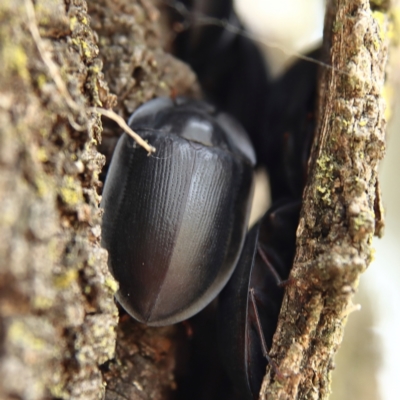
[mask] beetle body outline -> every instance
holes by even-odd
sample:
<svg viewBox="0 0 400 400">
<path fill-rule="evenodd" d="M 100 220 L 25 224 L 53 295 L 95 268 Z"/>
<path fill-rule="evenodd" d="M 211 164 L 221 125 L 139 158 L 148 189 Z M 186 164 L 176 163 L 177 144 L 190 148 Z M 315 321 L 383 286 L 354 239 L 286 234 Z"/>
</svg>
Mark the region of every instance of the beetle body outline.
<svg viewBox="0 0 400 400">
<path fill-rule="evenodd" d="M 204 102 L 179 99 L 160 98 L 151 101 L 139 108 L 129 121 L 130 126 L 152 145 L 157 148 L 156 156 L 148 156 L 144 150 L 135 146 L 130 138 L 124 134 L 117 144 L 104 187 L 101 205 L 104 209 L 102 245 L 109 251 L 109 268 L 121 286 L 116 297 L 125 310 L 137 320 L 152 326 L 169 325 L 188 318 L 202 309 L 217 296 L 229 279 L 236 265 L 244 242 L 250 210 L 253 190 L 253 171 L 255 160 L 253 149 L 243 129 L 231 118 Z"/>
</svg>

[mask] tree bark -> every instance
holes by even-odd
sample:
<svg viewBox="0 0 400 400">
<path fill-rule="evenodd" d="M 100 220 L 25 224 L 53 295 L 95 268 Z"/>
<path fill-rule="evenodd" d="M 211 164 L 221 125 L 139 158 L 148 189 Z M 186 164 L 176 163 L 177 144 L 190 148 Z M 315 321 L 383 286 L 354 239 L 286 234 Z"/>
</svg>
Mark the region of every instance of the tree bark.
<svg viewBox="0 0 400 400">
<path fill-rule="evenodd" d="M 117 312 L 113 299 L 117 285 L 107 269 L 107 252 L 99 246 L 101 213 L 98 207 L 98 176 L 105 160 L 95 147 L 101 139 L 101 122 L 98 114 L 86 111 L 92 106 L 111 107 L 115 102 L 102 75 L 95 34 L 89 27 L 85 2 L 37 1 L 34 6 L 31 0 L 0 3 L 1 66 L 0 81 L 0 293 L 1 328 L 0 395 L 1 399 L 86 398 L 100 398 L 104 389 L 102 376 L 98 366 L 114 355 Z"/>
<path fill-rule="evenodd" d="M 325 25 L 324 44 L 327 62 L 333 68 L 322 68 L 319 83 L 318 124 L 309 163 L 309 179 L 303 195 L 303 206 L 297 233 L 297 250 L 289 285 L 286 291 L 271 352 L 281 376 L 269 369 L 262 386 L 261 399 L 327 399 L 330 392 L 330 373 L 334 366 L 333 358 L 342 340 L 344 326 L 348 316 L 354 309 L 352 298 L 357 288 L 360 275 L 371 262 L 373 250 L 371 246 L 373 234 L 381 235 L 383 226 L 377 171 L 378 165 L 384 154 L 386 121 L 384 116 L 385 106 L 382 96 L 388 47 L 388 16 L 386 8 L 375 6 L 364 0 L 333 0 L 328 3 Z"/>
</svg>

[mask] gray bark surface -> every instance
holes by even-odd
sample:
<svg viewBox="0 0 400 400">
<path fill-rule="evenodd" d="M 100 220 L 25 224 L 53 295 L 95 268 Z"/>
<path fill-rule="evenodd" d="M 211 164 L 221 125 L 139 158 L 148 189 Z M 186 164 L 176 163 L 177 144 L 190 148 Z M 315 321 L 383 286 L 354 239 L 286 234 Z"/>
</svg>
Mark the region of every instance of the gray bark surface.
<svg viewBox="0 0 400 400">
<path fill-rule="evenodd" d="M 358 0 L 335 0 L 329 2 L 325 22 L 324 46 L 326 51 L 326 61 L 334 69 L 322 68 L 319 84 L 318 124 L 309 164 L 309 179 L 303 195 L 303 206 L 297 233 L 297 250 L 293 268 L 285 295 L 271 353 L 281 376 L 269 370 L 264 380 L 261 392 L 261 399 L 327 399 L 330 392 L 330 373 L 334 366 L 334 356 L 342 340 L 344 326 L 348 316 L 354 310 L 352 299 L 361 274 L 368 266 L 373 256 L 372 241 L 373 234 L 382 235 L 383 219 L 377 177 L 378 165 L 384 154 L 386 121 L 384 116 L 385 104 L 382 96 L 388 48 L 388 16 L 384 7 L 371 9 L 370 1 Z"/>
<path fill-rule="evenodd" d="M 117 286 L 107 269 L 107 253 L 99 246 L 101 213 L 98 207 L 98 177 L 105 158 L 96 151 L 96 145 L 101 139 L 101 122 L 99 116 L 87 111 L 88 107 L 101 104 L 106 108 L 116 103 L 103 78 L 94 32 L 89 28 L 85 2 L 37 1 L 35 5 L 29 0 L 23 1 L 2 2 L 0 6 L 0 41 L 1 45 L 0 100 L 0 307 L 1 316 L 0 399 L 85 398 L 101 398 L 104 387 L 99 365 L 114 355 L 117 313 L 113 298 Z"/>
</svg>

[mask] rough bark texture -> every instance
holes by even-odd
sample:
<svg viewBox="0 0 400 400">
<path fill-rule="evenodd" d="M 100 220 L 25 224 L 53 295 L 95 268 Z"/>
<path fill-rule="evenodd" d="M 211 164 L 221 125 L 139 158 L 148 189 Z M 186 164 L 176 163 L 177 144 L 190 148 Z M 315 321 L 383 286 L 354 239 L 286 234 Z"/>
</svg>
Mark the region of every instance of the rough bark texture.
<svg viewBox="0 0 400 400">
<path fill-rule="evenodd" d="M 324 43 L 328 53 L 327 62 L 335 69 L 322 69 L 319 90 L 318 126 L 310 160 L 309 180 L 304 193 L 303 208 L 297 233 L 297 251 L 291 277 L 291 284 L 287 288 L 271 352 L 281 376 L 269 370 L 265 378 L 261 391 L 261 399 L 327 399 L 330 392 L 330 372 L 334 367 L 333 357 L 341 342 L 346 319 L 352 308 L 352 297 L 357 287 L 360 275 L 367 267 L 374 254 L 371 246 L 372 236 L 381 233 L 383 223 L 379 201 L 377 178 L 377 167 L 384 154 L 385 134 L 384 102 L 382 98 L 388 43 L 387 37 L 388 19 L 384 9 L 375 7 L 373 12 L 368 0 L 334 0 L 329 3 L 326 16 Z"/>
<path fill-rule="evenodd" d="M 1 68 L 0 77 L 0 302 L 1 320 L 0 399 L 80 398 L 100 398 L 103 390 L 102 376 L 98 367 L 114 353 L 117 311 L 112 298 L 117 286 L 107 269 L 107 253 L 99 246 L 100 222 L 99 198 L 96 189 L 99 184 L 98 176 L 105 159 L 96 151 L 96 144 L 100 140 L 101 124 L 98 115 L 85 113 L 85 108 L 94 105 L 111 106 L 115 101 L 103 79 L 95 36 L 88 26 L 85 2 L 37 1 L 35 7 L 36 14 L 31 12 L 33 4 L 28 1 L 0 2 L 0 17 Z M 39 47 L 57 63 L 58 72 L 68 89 L 69 97 L 57 85 L 38 51 Z M 40 41 L 34 41 L 32 32 L 39 27 Z"/>
</svg>

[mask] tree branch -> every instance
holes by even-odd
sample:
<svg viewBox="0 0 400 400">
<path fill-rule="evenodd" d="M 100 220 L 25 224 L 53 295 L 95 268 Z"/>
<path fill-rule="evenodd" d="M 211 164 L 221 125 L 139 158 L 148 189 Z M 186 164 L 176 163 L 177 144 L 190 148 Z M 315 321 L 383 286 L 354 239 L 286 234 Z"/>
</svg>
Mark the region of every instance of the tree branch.
<svg viewBox="0 0 400 400">
<path fill-rule="evenodd" d="M 354 309 L 351 300 L 357 287 L 360 274 L 366 269 L 372 258 L 372 235 L 379 234 L 382 226 L 381 214 L 377 207 L 377 166 L 383 156 L 386 123 L 384 116 L 385 105 L 382 96 L 388 45 L 388 17 L 384 10 L 371 11 L 369 0 L 333 0 L 328 4 L 325 26 L 324 46 L 329 51 L 328 62 L 334 69 L 321 70 L 319 89 L 318 123 L 309 166 L 309 179 L 304 193 L 303 208 L 297 233 L 297 251 L 291 276 L 293 283 L 286 291 L 271 354 L 284 378 L 279 380 L 272 370 L 268 370 L 261 391 L 261 399 L 326 399 L 330 392 L 330 372 L 334 367 L 333 357 L 341 342 L 346 318 Z"/>
</svg>

